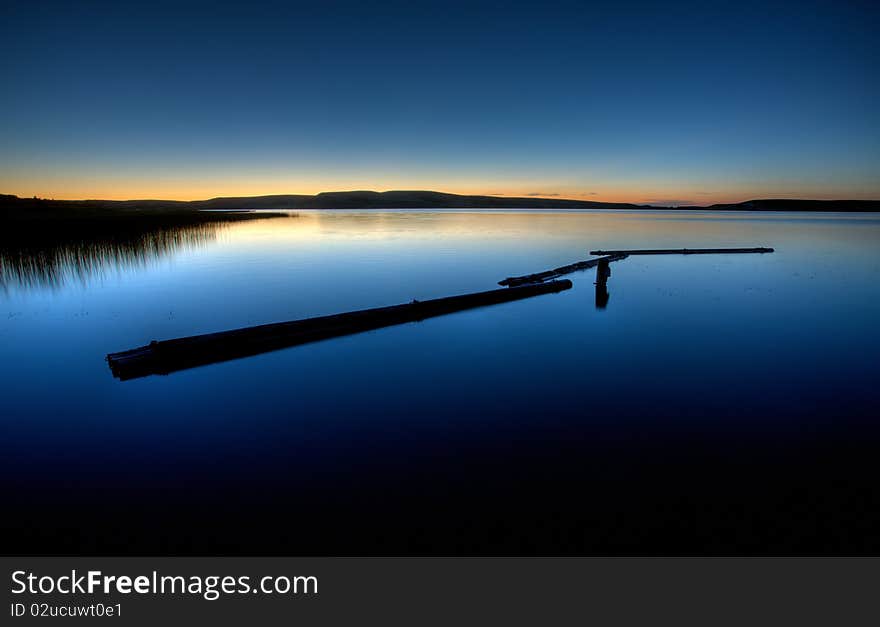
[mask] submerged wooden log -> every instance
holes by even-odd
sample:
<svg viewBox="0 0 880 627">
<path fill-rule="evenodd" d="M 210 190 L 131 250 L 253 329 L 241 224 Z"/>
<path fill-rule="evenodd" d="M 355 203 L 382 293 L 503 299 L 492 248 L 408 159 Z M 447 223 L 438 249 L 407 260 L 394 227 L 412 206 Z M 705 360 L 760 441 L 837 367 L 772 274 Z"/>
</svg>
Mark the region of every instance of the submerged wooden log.
<svg viewBox="0 0 880 627">
<path fill-rule="evenodd" d="M 775 252 L 773 248 L 758 247 L 754 248 L 736 248 L 694 249 L 648 249 L 626 250 L 598 250 L 590 251 L 590 255 L 652 255 L 675 254 L 713 254 L 746 253 L 770 253 Z"/>
<path fill-rule="evenodd" d="M 499 285 L 512 287 L 530 284 L 538 284 L 551 279 L 577 271 L 588 269 L 604 262 L 618 261 L 624 259 L 628 255 L 621 253 L 614 253 L 604 257 L 577 262 L 547 271 L 515 277 L 509 277 L 498 282 Z"/>
<path fill-rule="evenodd" d="M 570 289 L 573 285 L 568 279 L 540 284 L 488 291 L 331 315 L 162 341 L 153 341 L 148 345 L 121 352 L 108 354 L 106 358 L 114 377 L 125 380 L 156 374 L 167 374 L 175 371 L 248 356 L 306 343 L 424 319 L 469 309 L 512 301 Z"/>
</svg>

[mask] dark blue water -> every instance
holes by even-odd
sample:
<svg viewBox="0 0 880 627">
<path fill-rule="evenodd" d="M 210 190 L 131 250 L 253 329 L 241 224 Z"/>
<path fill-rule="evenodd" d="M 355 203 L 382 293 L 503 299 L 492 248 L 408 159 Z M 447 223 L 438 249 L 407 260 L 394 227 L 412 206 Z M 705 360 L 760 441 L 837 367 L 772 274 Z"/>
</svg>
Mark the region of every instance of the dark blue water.
<svg viewBox="0 0 880 627">
<path fill-rule="evenodd" d="M 7 508 L 2 547 L 5 552 L 383 554 L 878 553 L 880 416 L 880 218 L 868 215 L 656 212 L 362 212 L 338 211 L 229 225 L 138 249 L 62 248 L 26 265 L 20 256 L 4 256 L 0 297 L 2 497 Z M 612 265 L 607 307 L 596 308 L 595 270 L 574 274 L 568 291 L 160 376 L 121 382 L 112 377 L 103 357 L 150 341 L 488 289 L 503 277 L 534 272 L 587 258 L 591 248 L 773 246 L 774 255 L 632 257 Z"/>
</svg>

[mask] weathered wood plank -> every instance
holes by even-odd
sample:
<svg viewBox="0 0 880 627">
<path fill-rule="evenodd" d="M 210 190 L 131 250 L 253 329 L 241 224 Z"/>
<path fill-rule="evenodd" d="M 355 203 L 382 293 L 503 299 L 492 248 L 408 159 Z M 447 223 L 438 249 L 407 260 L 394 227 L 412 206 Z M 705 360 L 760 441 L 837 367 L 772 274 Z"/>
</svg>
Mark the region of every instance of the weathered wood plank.
<svg viewBox="0 0 880 627">
<path fill-rule="evenodd" d="M 509 277 L 498 282 L 499 285 L 512 287 L 530 284 L 540 283 L 567 274 L 577 271 L 588 269 L 597 265 L 603 261 L 609 262 L 624 259 L 627 255 L 619 253 L 615 253 L 604 257 L 582 261 L 542 272 L 515 277 Z"/>
<path fill-rule="evenodd" d="M 106 359 L 114 376 L 124 380 L 156 374 L 167 374 L 175 371 L 248 356 L 306 343 L 424 319 L 469 309 L 512 301 L 569 289 L 573 286 L 570 280 L 559 280 L 550 282 L 448 297 L 293 321 L 277 323 L 162 341 L 154 341 L 145 346 L 107 355 Z"/>
<path fill-rule="evenodd" d="M 647 249 L 625 250 L 598 250 L 590 251 L 590 255 L 652 255 L 675 254 L 727 254 L 732 253 L 736 254 L 749 253 L 770 253 L 774 252 L 774 248 L 759 247 L 754 248 L 700 248 L 690 249 L 686 248 L 680 249 Z"/>
</svg>

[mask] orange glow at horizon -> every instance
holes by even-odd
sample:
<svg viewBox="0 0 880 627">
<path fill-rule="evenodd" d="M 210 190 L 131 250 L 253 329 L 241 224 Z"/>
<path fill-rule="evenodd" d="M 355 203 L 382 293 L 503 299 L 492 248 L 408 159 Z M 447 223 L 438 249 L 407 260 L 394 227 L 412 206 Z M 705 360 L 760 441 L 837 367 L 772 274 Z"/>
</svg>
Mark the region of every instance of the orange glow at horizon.
<svg viewBox="0 0 880 627">
<path fill-rule="evenodd" d="M 504 180 L 480 182 L 474 180 L 441 182 L 437 180 L 394 178 L 320 178 L 295 181 L 256 177 L 244 181 L 239 177 L 224 179 L 208 179 L 197 182 L 159 177 L 154 180 L 83 177 L 66 177 L 55 179 L 15 178 L 0 176 L 0 193 L 61 200 L 101 199 L 106 200 L 156 199 L 188 201 L 222 197 L 246 197 L 272 195 L 312 195 L 320 192 L 370 190 L 379 191 L 402 190 L 426 190 L 457 194 L 524 198 L 566 199 L 602 202 L 669 205 L 703 205 L 738 202 L 758 198 L 873 199 L 880 196 L 875 190 L 799 183 L 744 185 L 731 184 L 715 186 L 708 184 L 653 182 L 649 183 L 581 184 L 539 181 L 529 182 Z"/>
</svg>

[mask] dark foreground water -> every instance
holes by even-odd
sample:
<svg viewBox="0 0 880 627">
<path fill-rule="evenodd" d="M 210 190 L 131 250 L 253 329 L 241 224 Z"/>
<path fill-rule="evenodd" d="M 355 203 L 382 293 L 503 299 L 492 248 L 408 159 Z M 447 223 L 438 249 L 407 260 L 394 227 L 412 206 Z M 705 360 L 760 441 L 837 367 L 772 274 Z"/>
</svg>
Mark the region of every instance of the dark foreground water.
<svg viewBox="0 0 880 627">
<path fill-rule="evenodd" d="M 0 458 L 3 553 L 564 554 L 752 554 L 835 553 L 880 554 L 880 215 L 651 212 L 361 212 L 339 211 L 150 235 L 114 245 L 86 242 L 0 253 Z M 594 270 L 571 275 L 573 290 L 161 376 L 121 382 L 112 377 L 103 356 L 161 339 L 488 289 L 505 276 L 529 273 L 587 258 L 591 248 L 774 246 L 775 255 L 633 257 L 612 265 L 607 306 L 598 309 Z"/>
</svg>

